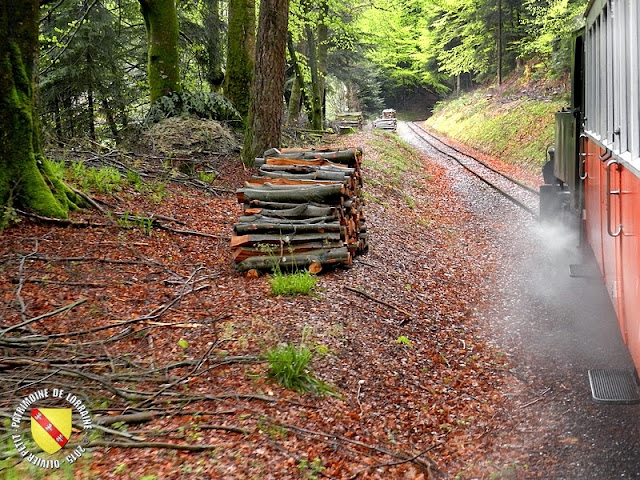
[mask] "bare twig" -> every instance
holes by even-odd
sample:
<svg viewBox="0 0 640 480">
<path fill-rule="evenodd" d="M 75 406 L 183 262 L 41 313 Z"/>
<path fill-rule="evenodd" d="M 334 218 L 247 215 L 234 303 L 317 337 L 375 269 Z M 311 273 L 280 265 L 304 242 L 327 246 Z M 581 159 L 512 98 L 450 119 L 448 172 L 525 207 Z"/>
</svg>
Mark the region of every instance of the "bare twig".
<svg viewBox="0 0 640 480">
<path fill-rule="evenodd" d="M 27 259 L 32 256 L 37 254 L 39 245 L 37 238 L 35 242 L 35 247 L 33 252 L 27 255 L 22 257 L 19 264 L 19 271 L 18 286 L 16 290 L 16 297 L 20 306 L 20 314 L 23 322 L 27 320 L 26 317 L 26 307 L 23 299 L 21 295 L 21 291 L 23 287 L 25 281 L 24 276 L 24 265 Z"/>
<path fill-rule="evenodd" d="M 551 387 L 547 388 L 538 395 L 538 397 L 520 406 L 521 409 L 526 408 L 542 400 L 543 397 L 553 389 L 549 388 Z"/>
<path fill-rule="evenodd" d="M 373 301 L 386 306 L 405 315 L 409 317 L 414 316 L 409 312 L 401 308 L 395 306 L 383 300 L 377 298 L 366 292 L 361 289 L 348 286 L 345 286 L 344 288 L 355 293 L 357 293 Z"/>
</svg>

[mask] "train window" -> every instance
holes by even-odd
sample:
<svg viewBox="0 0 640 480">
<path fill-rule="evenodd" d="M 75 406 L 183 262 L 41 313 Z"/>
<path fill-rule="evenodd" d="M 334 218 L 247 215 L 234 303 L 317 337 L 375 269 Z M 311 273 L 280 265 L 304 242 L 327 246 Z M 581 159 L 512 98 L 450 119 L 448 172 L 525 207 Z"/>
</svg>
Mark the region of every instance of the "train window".
<svg viewBox="0 0 640 480">
<path fill-rule="evenodd" d="M 613 138 L 614 144 L 614 150 L 622 153 L 627 151 L 627 74 L 627 48 L 625 39 L 627 31 L 626 28 L 626 0 L 620 0 L 615 5 L 614 17 L 615 21 L 614 35 L 615 73 L 616 77 L 615 94 L 616 99 L 615 104 L 616 109 L 614 112 L 614 134 Z"/>
<path fill-rule="evenodd" d="M 627 66 L 629 73 L 628 95 L 629 107 L 628 127 L 629 135 L 629 149 L 632 155 L 632 159 L 636 159 L 640 158 L 640 58 L 640 38 L 637 27 L 640 17 L 638 2 L 634 0 L 630 0 L 628 8 L 628 35 Z"/>
<path fill-rule="evenodd" d="M 606 25 L 606 31 L 604 37 L 606 44 L 606 51 L 605 55 L 606 59 L 607 85 L 607 97 L 606 110 L 607 114 L 606 123 L 606 128 L 602 131 L 603 135 L 612 147 L 614 139 L 613 133 L 615 128 L 614 121 L 616 114 L 616 104 L 614 96 L 615 90 L 617 86 L 616 81 L 617 76 L 614 62 L 614 58 L 616 53 L 614 49 L 614 42 L 616 31 L 613 18 L 609 15 L 610 11 L 607 7 L 603 12 Z"/>
<path fill-rule="evenodd" d="M 607 20 L 606 9 L 604 9 L 600 18 L 598 37 L 598 43 L 599 59 L 598 64 L 600 89 L 599 90 L 600 105 L 598 109 L 599 113 L 600 121 L 596 130 L 600 135 L 602 141 L 606 141 L 607 119 L 607 84 L 608 76 L 607 53 L 606 43 L 607 25 Z"/>
<path fill-rule="evenodd" d="M 596 27 L 594 25 L 589 29 L 587 54 L 588 64 L 586 81 L 587 93 L 587 100 L 588 102 L 586 110 L 586 126 L 587 130 L 594 130 L 599 121 L 597 106 L 598 101 L 597 90 L 597 57 L 596 39 L 597 37 L 595 33 Z"/>
</svg>

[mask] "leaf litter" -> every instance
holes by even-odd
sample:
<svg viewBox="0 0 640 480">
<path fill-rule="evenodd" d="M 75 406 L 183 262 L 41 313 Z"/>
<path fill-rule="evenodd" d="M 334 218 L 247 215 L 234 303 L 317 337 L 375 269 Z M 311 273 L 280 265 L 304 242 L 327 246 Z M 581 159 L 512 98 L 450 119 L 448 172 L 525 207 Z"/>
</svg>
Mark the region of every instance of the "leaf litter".
<svg viewBox="0 0 640 480">
<path fill-rule="evenodd" d="M 116 429 L 120 434 L 101 431 L 89 455 L 76 465 L 76 478 L 307 478 L 425 479 L 461 475 L 457 478 L 485 478 L 497 469 L 491 454 L 500 448 L 496 439 L 507 434 L 508 401 L 502 393 L 509 362 L 485 341 L 481 325 L 474 324 L 472 312 L 482 307 L 499 256 L 485 233 L 472 222 L 472 214 L 449 187 L 447 177 L 436 164 L 388 137 L 365 132 L 331 139 L 332 146 L 364 146 L 365 199 L 370 251 L 351 266 L 321 274 L 314 295 L 302 297 L 272 297 L 267 276 L 252 278 L 236 274 L 227 241 L 240 210 L 234 194 L 204 190 L 188 182 L 167 182 L 161 202 L 129 185 L 113 195 L 93 193 L 108 209 L 155 220 L 150 230 L 131 222 L 125 225 L 92 209 L 74 213 L 73 220 L 101 226 L 76 228 L 25 217 L 0 235 L 0 328 L 4 329 L 85 299 L 83 303 L 0 336 L 2 343 L 0 410 L 6 412 L 36 385 L 59 381 L 85 396 L 94 419 L 151 411 L 152 421 L 124 423 Z M 314 352 L 313 374 L 339 394 L 319 396 L 285 390 L 270 379 L 263 354 L 270 349 L 283 344 L 306 345 Z M 235 188 L 252 174 L 236 159 L 216 158 L 219 184 Z M 26 467 L 16 459 L 7 467 L 22 472 Z M 166 446 L 191 446 L 196 452 Z"/>
</svg>

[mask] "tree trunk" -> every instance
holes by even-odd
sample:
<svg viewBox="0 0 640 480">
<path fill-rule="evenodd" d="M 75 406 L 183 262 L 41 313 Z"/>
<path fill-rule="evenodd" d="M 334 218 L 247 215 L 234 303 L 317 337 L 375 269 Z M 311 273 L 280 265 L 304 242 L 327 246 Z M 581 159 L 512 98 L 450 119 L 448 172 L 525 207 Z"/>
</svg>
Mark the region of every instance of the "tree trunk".
<svg viewBox="0 0 640 480">
<path fill-rule="evenodd" d="M 317 50 L 319 94 L 320 98 L 322 125 L 326 117 L 326 81 L 328 66 L 329 29 L 327 24 L 329 12 L 328 4 L 326 0 L 323 0 L 321 7 L 321 15 L 318 27 Z"/>
<path fill-rule="evenodd" d="M 305 28 L 309 50 L 309 65 L 311 73 L 312 106 L 311 115 L 311 129 L 316 130 L 323 130 L 322 105 L 320 78 L 318 67 L 318 50 L 314 31 L 308 23 Z"/>
<path fill-rule="evenodd" d="M 502 74 L 503 52 L 503 48 L 502 41 L 503 43 L 502 8 L 502 0 L 498 0 L 498 28 L 497 51 L 497 81 L 498 85 L 502 85 Z"/>
<path fill-rule="evenodd" d="M 287 114 L 287 124 L 295 126 L 298 124 L 298 120 L 300 115 L 301 105 L 301 95 L 302 93 L 301 82 L 297 74 L 294 74 L 293 81 L 292 79 L 291 94 L 289 100 Z"/>
<path fill-rule="evenodd" d="M 58 143 L 59 147 L 63 145 L 62 141 L 63 135 L 60 109 L 59 100 L 58 96 L 56 94 L 54 101 L 54 114 L 55 130 Z"/>
<path fill-rule="evenodd" d="M 161 97 L 172 92 L 181 92 L 179 69 L 178 42 L 178 24 L 175 0 L 139 0 L 146 27 L 148 44 L 148 79 L 150 91 L 151 103 L 153 103 Z"/>
<path fill-rule="evenodd" d="M 67 217 L 69 208 L 74 206 L 67 194 L 72 195 L 61 181 L 47 171 L 47 164 L 43 162 L 34 94 L 37 77 L 39 22 L 39 0 L 0 0 L 0 207 L 9 207 L 13 205 L 34 211 L 42 215 L 61 218 Z"/>
<path fill-rule="evenodd" d="M 250 94 L 254 70 L 255 48 L 256 43 L 255 34 L 255 0 L 230 0 L 229 5 L 228 47 L 225 95 L 245 119 L 248 115 L 250 102 Z"/>
<path fill-rule="evenodd" d="M 86 54 L 87 64 L 87 91 L 88 103 L 89 125 L 89 132 L 91 140 L 96 141 L 95 126 L 95 118 L 94 97 L 92 77 L 92 61 L 91 56 L 88 50 Z"/>
<path fill-rule="evenodd" d="M 243 161 L 251 165 L 258 154 L 271 147 L 278 147 L 280 143 L 281 127 L 283 108 L 283 97 L 285 74 L 285 55 L 289 8 L 289 0 L 261 0 L 257 43 L 258 47 L 255 66 L 250 110 L 243 151 Z"/>
<path fill-rule="evenodd" d="M 119 132 L 113 113 L 113 111 L 107 99 L 105 97 L 102 101 L 102 108 L 108 123 L 111 132 L 113 137 L 116 142 L 116 144 L 120 144 L 120 139 Z"/>
<path fill-rule="evenodd" d="M 220 92 L 225 79 L 223 67 L 223 47 L 222 38 L 223 24 L 220 15 L 220 0 L 206 0 L 204 3 L 204 23 L 207 37 L 206 68 L 205 75 L 212 91 L 216 92 Z"/>
<path fill-rule="evenodd" d="M 289 124 L 297 122 L 300 112 L 300 101 L 305 107 L 305 111 L 310 112 L 311 108 L 304 84 L 304 77 L 302 73 L 293 41 L 292 37 L 289 33 L 287 36 L 287 46 L 290 58 L 295 71 L 294 82 L 292 89 L 292 93 L 289 102 L 288 116 L 287 119 Z"/>
</svg>

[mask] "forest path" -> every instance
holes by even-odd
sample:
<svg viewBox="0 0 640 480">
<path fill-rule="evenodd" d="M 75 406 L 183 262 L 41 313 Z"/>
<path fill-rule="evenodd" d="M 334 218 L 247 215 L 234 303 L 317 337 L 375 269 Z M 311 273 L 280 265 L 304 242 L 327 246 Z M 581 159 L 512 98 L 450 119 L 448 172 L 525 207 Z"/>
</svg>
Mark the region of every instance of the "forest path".
<svg viewBox="0 0 640 480">
<path fill-rule="evenodd" d="M 582 262 L 576 234 L 560 226 L 540 225 L 477 182 L 470 181 L 458 166 L 443 158 L 440 164 L 449 172 L 452 188 L 460 192 L 462 200 L 475 210 L 478 227 L 488 232 L 501 257 L 489 300 L 476 314 L 476 320 L 484 324 L 497 347 L 507 352 L 513 374 L 506 393 L 512 403 L 510 421 L 514 427 L 513 431 L 499 439 L 506 454 L 516 459 L 511 472 L 504 471 L 505 478 L 539 478 L 559 480 L 597 480 L 640 477 L 640 463 L 637 453 L 640 447 L 640 405 L 601 405 L 593 402 L 587 375 L 588 369 L 607 368 L 634 368 L 628 353 L 622 342 L 611 303 L 600 279 L 570 278 L 568 265 Z M 428 150 L 401 124 L 398 134 L 438 162 L 438 154 Z"/>
</svg>

